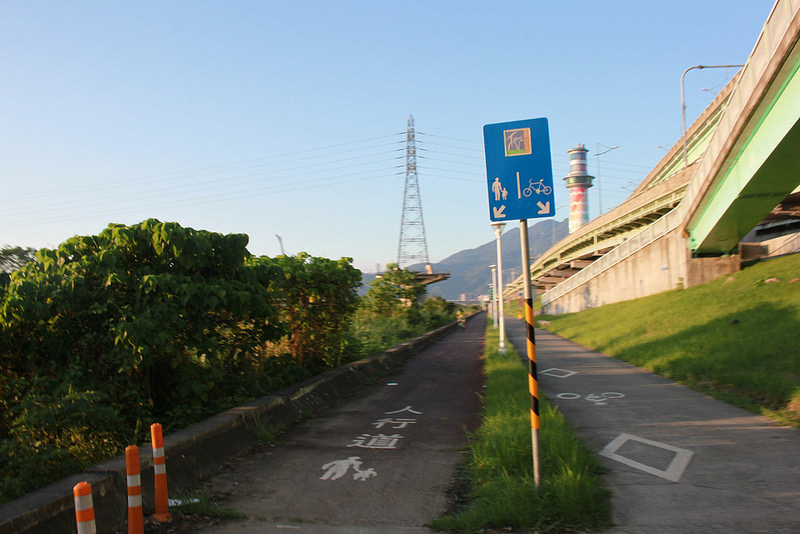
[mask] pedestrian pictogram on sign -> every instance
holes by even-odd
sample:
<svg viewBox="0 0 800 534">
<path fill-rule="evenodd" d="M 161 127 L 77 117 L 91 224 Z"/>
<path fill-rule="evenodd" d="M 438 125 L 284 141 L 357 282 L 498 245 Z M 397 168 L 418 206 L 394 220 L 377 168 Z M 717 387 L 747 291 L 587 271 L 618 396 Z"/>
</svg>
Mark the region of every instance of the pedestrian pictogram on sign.
<svg viewBox="0 0 800 534">
<path fill-rule="evenodd" d="M 504 221 L 555 216 L 552 166 L 550 150 L 548 122 L 546 118 L 527 120 L 484 125 L 484 136 L 489 198 L 490 216 L 491 221 Z"/>
</svg>

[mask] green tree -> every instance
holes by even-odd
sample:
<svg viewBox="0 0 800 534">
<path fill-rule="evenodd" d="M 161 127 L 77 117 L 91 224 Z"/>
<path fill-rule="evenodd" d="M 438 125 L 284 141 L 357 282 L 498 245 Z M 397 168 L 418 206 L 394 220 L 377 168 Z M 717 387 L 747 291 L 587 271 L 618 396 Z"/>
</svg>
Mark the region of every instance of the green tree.
<svg viewBox="0 0 800 534">
<path fill-rule="evenodd" d="M 5 286 L 0 285 L 0 503 L 118 452 L 123 444 L 142 440 L 151 422 L 159 421 L 174 429 L 307 376 L 313 371 L 361 354 L 353 339 L 352 318 L 360 300 L 356 292 L 362 276 L 347 257 L 337 261 L 301 254 L 295 257 L 253 258 L 246 249 L 248 238 L 242 234 L 223 235 L 150 219 L 134 226 L 112 225 L 96 236 L 75 236 L 54 250 L 43 249 L 36 252 L 36 260 L 11 273 Z M 289 357 L 268 348 L 280 343 L 289 350 Z"/>
<path fill-rule="evenodd" d="M 254 354 L 265 342 L 279 338 L 284 332 L 268 283 L 279 274 L 275 267 L 264 265 L 245 265 L 247 236 L 242 234 L 223 235 L 150 219 L 136 226 L 111 225 L 97 236 L 73 237 L 55 250 L 39 249 L 36 260 L 11 275 L 10 282 L 0 298 L 0 379 L 10 383 L 18 401 L 37 380 L 49 379 L 81 391 L 103 391 L 130 423 L 153 415 L 162 417 L 174 406 L 190 398 L 209 401 L 209 394 L 223 395 L 225 383 L 216 380 L 226 372 L 236 371 L 246 373 Z"/>
<path fill-rule="evenodd" d="M 348 358 L 347 350 L 355 350 L 352 328 L 353 316 L 360 302 L 357 290 L 361 283 L 361 272 L 351 265 L 353 259 L 345 258 L 334 260 L 311 256 L 305 252 L 294 256 L 281 255 L 276 258 L 261 257 L 253 260 L 255 265 L 270 266 L 280 271 L 281 276 L 271 279 L 269 288 L 272 293 L 281 296 L 275 301 L 281 312 L 281 317 L 287 323 L 289 332 L 285 341 L 289 351 L 300 364 L 306 367 L 318 368 L 338 365 Z"/>
<path fill-rule="evenodd" d="M 459 306 L 454 303 L 447 301 L 443 297 L 438 296 L 429 297 L 423 302 L 422 311 L 426 318 L 426 324 L 431 328 L 436 328 L 453 321 L 453 319 Z"/>
<path fill-rule="evenodd" d="M 419 302 L 426 292 L 426 288 L 417 281 L 415 273 L 407 269 L 401 269 L 395 262 L 387 265 L 386 271 L 371 282 L 370 288 L 365 296 L 365 306 L 374 312 L 383 315 L 406 315 L 419 311 Z"/>
</svg>

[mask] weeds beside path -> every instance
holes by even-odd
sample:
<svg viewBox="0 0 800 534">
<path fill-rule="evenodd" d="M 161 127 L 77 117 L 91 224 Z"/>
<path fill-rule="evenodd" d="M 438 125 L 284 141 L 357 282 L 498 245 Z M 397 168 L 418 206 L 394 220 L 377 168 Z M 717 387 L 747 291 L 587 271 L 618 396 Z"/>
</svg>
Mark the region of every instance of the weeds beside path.
<svg viewBox="0 0 800 534">
<path fill-rule="evenodd" d="M 513 529 L 518 532 L 531 531 L 544 533 L 573 532 L 577 529 L 594 528 L 610 524 L 610 506 L 609 493 L 599 478 L 601 467 L 592 454 L 574 435 L 559 412 L 540 398 L 541 422 L 541 486 L 538 490 L 533 483 L 529 412 L 530 402 L 527 386 L 527 372 L 513 348 L 509 345 L 507 354 L 501 356 L 497 351 L 498 332 L 490 326 L 487 330 L 485 360 L 486 383 L 482 425 L 470 438 L 468 457 L 463 466 L 463 474 L 471 488 L 464 508 L 434 522 L 433 528 L 450 532 L 469 533 L 488 528 Z"/>
</svg>

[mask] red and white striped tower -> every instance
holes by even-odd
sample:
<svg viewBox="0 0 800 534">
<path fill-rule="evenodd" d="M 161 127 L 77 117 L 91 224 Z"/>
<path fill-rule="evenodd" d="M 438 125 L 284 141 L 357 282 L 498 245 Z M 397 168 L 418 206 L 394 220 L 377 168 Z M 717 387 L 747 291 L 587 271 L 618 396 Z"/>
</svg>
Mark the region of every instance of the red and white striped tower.
<svg viewBox="0 0 800 534">
<path fill-rule="evenodd" d="M 569 174 L 564 179 L 570 195 L 570 205 L 569 232 L 571 233 L 577 230 L 589 221 L 588 204 L 588 196 L 587 191 L 592 185 L 593 177 L 587 174 L 586 154 L 588 151 L 583 144 L 579 144 L 574 148 L 567 151 L 570 156 L 570 163 L 571 169 Z"/>
</svg>

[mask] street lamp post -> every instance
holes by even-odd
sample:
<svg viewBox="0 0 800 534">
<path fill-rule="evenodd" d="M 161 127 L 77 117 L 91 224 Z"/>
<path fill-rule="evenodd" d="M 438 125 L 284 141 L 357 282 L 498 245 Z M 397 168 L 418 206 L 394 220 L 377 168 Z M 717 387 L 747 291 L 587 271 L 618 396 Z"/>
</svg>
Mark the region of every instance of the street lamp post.
<svg viewBox="0 0 800 534">
<path fill-rule="evenodd" d="M 498 300 L 499 337 L 499 345 L 498 349 L 501 354 L 506 353 L 505 340 L 504 317 L 503 284 L 503 280 L 501 234 L 506 223 L 500 222 L 494 222 L 490 224 L 494 227 L 496 236 L 497 246 L 497 283 L 496 296 Z"/>
<path fill-rule="evenodd" d="M 597 142 L 596 146 L 597 150 L 595 155 L 596 159 L 597 179 L 598 206 L 598 218 L 602 213 L 601 191 L 600 168 L 600 160 L 599 156 L 607 153 L 615 149 L 619 148 L 618 144 L 612 147 L 608 147 L 605 151 L 601 152 L 599 151 L 601 144 Z"/>
<path fill-rule="evenodd" d="M 682 133 L 683 155 L 685 166 L 688 166 L 688 156 L 686 130 L 686 106 L 685 101 L 684 78 L 688 72 L 694 69 L 700 70 L 710 68 L 731 68 L 742 67 L 745 65 L 738 64 L 736 65 L 698 65 L 687 68 L 682 74 L 680 79 L 681 89 L 682 128 Z"/>
</svg>

